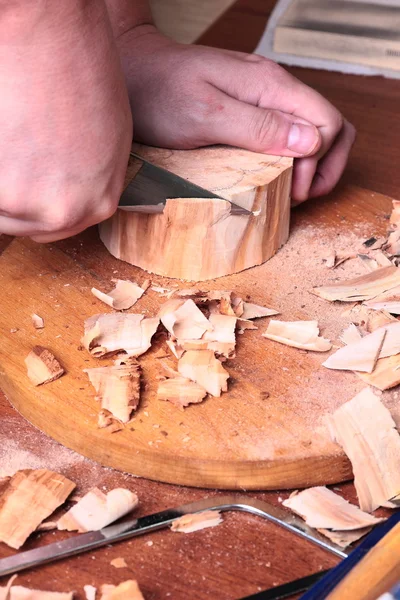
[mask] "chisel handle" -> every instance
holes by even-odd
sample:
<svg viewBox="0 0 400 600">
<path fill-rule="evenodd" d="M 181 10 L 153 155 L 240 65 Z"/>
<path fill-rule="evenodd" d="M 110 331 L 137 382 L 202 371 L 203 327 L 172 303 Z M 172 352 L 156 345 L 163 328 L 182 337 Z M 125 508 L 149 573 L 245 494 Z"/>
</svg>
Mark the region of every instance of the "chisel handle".
<svg viewBox="0 0 400 600">
<path fill-rule="evenodd" d="M 374 600 L 384 593 L 390 590 L 391 587 L 400 581 L 400 521 L 380 540 L 334 589 L 327 597 L 327 600 Z"/>
</svg>

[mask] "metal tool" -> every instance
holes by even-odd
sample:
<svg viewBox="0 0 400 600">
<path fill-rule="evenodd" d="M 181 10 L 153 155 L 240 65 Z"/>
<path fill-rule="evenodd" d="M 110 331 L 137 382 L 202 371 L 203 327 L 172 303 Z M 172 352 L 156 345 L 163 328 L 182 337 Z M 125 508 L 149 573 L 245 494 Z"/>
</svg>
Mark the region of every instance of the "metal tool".
<svg viewBox="0 0 400 600">
<path fill-rule="evenodd" d="M 243 496 L 229 495 L 222 497 L 210 498 L 188 504 L 182 506 L 139 518 L 129 518 L 98 531 L 77 535 L 63 541 L 52 543 L 36 549 L 20 553 L 0 560 L 0 577 L 11 574 L 64 558 L 75 555 L 106 545 L 124 540 L 150 532 L 166 528 L 174 521 L 183 515 L 202 512 L 206 510 L 233 511 L 247 512 L 279 525 L 343 559 L 348 556 L 344 550 L 306 525 L 303 520 L 283 509 L 269 504 L 263 501 Z"/>
<path fill-rule="evenodd" d="M 329 569 L 324 571 L 320 571 L 311 575 L 298 579 L 289 582 L 257 593 L 242 599 L 243 600 L 283 600 L 308 590 L 331 571 Z"/>
<path fill-rule="evenodd" d="M 167 199 L 180 198 L 200 198 L 209 199 L 215 198 L 224 200 L 230 202 L 231 206 L 231 214 L 236 215 L 248 215 L 252 212 L 241 207 L 231 201 L 190 182 L 187 180 L 162 168 L 155 165 L 136 154 L 131 151 L 131 155 L 142 163 L 142 165 L 122 194 L 119 203 L 119 207 L 125 210 L 131 210 L 149 213 L 159 213 L 163 211 Z"/>
</svg>

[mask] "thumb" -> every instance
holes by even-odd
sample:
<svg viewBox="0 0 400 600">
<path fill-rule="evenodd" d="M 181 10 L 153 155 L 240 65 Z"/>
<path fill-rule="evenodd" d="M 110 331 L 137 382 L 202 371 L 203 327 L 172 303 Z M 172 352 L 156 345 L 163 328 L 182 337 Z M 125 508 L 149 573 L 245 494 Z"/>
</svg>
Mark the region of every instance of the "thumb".
<svg viewBox="0 0 400 600">
<path fill-rule="evenodd" d="M 321 143 L 321 137 L 317 127 L 305 120 L 289 114 L 274 110 L 257 107 L 237 100 L 222 93 L 223 99 L 223 110 L 219 110 L 210 123 L 210 143 L 220 143 L 240 147 L 257 152 L 283 156 L 296 157 L 310 156 L 319 150 Z"/>
</svg>

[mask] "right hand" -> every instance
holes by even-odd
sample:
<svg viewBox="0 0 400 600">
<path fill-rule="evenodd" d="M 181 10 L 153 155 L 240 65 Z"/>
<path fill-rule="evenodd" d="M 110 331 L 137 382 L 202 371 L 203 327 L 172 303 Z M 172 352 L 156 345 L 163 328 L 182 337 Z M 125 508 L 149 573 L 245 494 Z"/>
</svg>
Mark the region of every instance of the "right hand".
<svg viewBox="0 0 400 600">
<path fill-rule="evenodd" d="M 0 11 L 0 113 L 1 125 L 0 148 L 0 233 L 31 237 L 38 242 L 48 242 L 71 236 L 109 217 L 116 210 L 123 186 L 132 138 L 132 121 L 126 89 L 104 2 L 97 0 L 58 0 L 53 3 L 43 2 L 21 3 L 22 9 L 18 8 L 18 2 Z"/>
</svg>

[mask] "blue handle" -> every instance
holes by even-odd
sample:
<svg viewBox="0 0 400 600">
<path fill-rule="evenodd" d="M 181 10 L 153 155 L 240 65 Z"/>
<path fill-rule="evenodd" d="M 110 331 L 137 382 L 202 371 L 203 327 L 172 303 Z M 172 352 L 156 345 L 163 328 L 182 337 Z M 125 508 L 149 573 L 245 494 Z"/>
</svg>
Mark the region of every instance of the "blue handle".
<svg viewBox="0 0 400 600">
<path fill-rule="evenodd" d="M 344 578 L 352 569 L 357 563 L 361 561 L 368 552 L 396 525 L 400 522 L 400 511 L 394 514 L 385 522 L 376 527 L 354 551 L 350 553 L 347 559 L 345 559 L 334 568 L 314 586 L 299 599 L 301 600 L 324 600 Z M 394 596 L 396 600 L 398 596 Z"/>
</svg>

